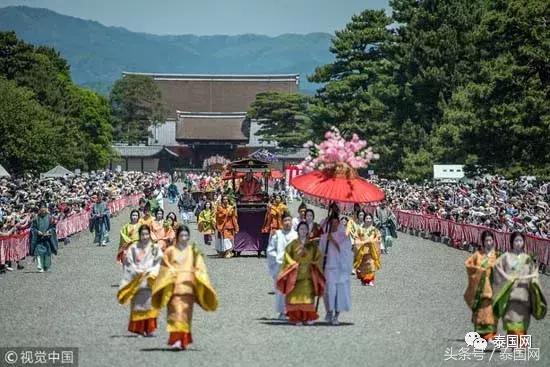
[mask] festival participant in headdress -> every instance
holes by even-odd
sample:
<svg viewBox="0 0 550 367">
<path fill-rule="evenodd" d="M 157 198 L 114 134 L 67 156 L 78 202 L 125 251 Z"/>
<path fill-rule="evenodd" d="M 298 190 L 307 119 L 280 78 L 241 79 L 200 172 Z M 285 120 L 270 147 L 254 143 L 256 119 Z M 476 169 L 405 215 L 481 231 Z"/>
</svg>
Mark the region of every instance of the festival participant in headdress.
<svg viewBox="0 0 550 367">
<path fill-rule="evenodd" d="M 96 201 L 92 207 L 90 222 L 90 232 L 95 232 L 94 243 L 100 246 L 105 246 L 109 242 L 110 220 L 110 212 L 105 201 L 104 201 L 101 193 L 98 193 Z"/>
<path fill-rule="evenodd" d="M 303 202 L 299 205 L 298 210 L 298 216 L 292 219 L 292 228 L 295 232 L 296 231 L 298 224 L 303 221 L 306 221 L 306 217 L 307 205 Z"/>
<path fill-rule="evenodd" d="M 179 196 L 179 191 L 177 186 L 173 181 L 168 187 L 168 198 L 170 203 L 172 204 L 176 203 L 177 199 Z"/>
<path fill-rule="evenodd" d="M 355 245 L 356 249 L 354 264 L 353 266 L 356 272 L 357 277 L 362 283 L 364 285 L 374 286 L 375 274 L 381 267 L 381 262 L 380 257 L 381 253 L 380 246 L 381 236 L 380 232 L 373 224 L 373 218 L 371 214 L 367 213 L 364 220 L 365 224 L 365 228 L 360 228 L 356 233 Z"/>
<path fill-rule="evenodd" d="M 140 215 L 139 211 L 134 209 L 130 214 L 130 223 L 125 224 L 120 231 L 120 237 L 119 246 L 117 254 L 117 262 L 122 264 L 127 248 L 133 243 L 139 240 L 139 227 L 142 225 L 139 221 Z"/>
<path fill-rule="evenodd" d="M 131 306 L 130 319 L 128 327 L 128 331 L 143 336 L 152 336 L 157 327 L 157 320 L 159 309 L 154 307 L 151 302 L 152 292 L 151 287 L 158 274 L 163 254 L 161 249 L 151 241 L 150 234 L 150 228 L 146 225 L 139 226 L 139 240 L 128 247 L 123 265 L 123 277 L 117 295 L 118 302 L 123 305 L 130 304 Z"/>
<path fill-rule="evenodd" d="M 142 215 L 139 220 L 140 224 L 142 224 L 146 225 L 151 228 L 155 219 L 156 218 L 151 215 L 151 211 L 150 209 L 151 207 L 149 202 L 146 202 L 143 208 L 143 212 Z"/>
<path fill-rule="evenodd" d="M 158 204 L 158 207 L 162 209 L 164 208 L 164 189 L 163 187 L 159 185 L 153 192 L 152 198 L 153 197 L 157 200 Z M 156 210 L 152 212 L 154 213 L 157 211 Z"/>
<path fill-rule="evenodd" d="M 531 314 L 537 320 L 544 318 L 547 311 L 547 302 L 541 289 L 538 270 L 536 263 L 525 251 L 525 236 L 518 231 L 511 234 L 510 241 L 513 251 L 505 253 L 497 259 L 493 272 L 493 307 L 496 317 L 502 318 L 504 328 L 509 335 L 526 335 L 531 321 Z"/>
<path fill-rule="evenodd" d="M 285 295 L 285 304 L 286 314 L 290 322 L 298 325 L 311 324 L 319 318 L 315 308 L 315 297 L 319 297 L 324 294 L 325 286 L 325 280 L 321 268 L 322 254 L 318 247 L 318 241 L 313 241 L 308 238 L 309 229 L 307 223 L 301 222 L 298 226 L 298 238 L 290 242 L 286 247 L 282 265 L 277 280 L 277 288 L 281 293 Z"/>
<path fill-rule="evenodd" d="M 31 226 L 31 254 L 37 259 L 37 267 L 39 272 L 45 272 L 51 268 L 51 254 L 57 255 L 58 245 L 55 223 L 48 210 L 47 206 L 44 202 L 40 207 L 38 214 L 33 220 Z"/>
<path fill-rule="evenodd" d="M 145 193 L 145 197 L 146 203 L 150 204 L 149 205 L 149 209 L 151 213 L 156 213 L 157 208 L 160 208 L 160 204 L 158 200 L 154 195 L 153 189 L 152 188 L 148 188 L 143 192 Z"/>
<path fill-rule="evenodd" d="M 351 299 L 350 276 L 353 260 L 352 244 L 346 233 L 345 227 L 341 226 L 339 222 L 339 216 L 335 213 L 330 220 L 329 232 L 320 236 L 320 248 L 326 259 L 326 265 L 323 273 L 326 280 L 324 299 L 327 312 L 325 320 L 334 325 L 338 325 L 340 312 L 351 310 Z"/>
<path fill-rule="evenodd" d="M 262 233 L 273 235 L 275 232 L 283 227 L 283 215 L 287 210 L 287 206 L 283 201 L 281 195 L 276 194 L 274 198 L 273 202 L 268 205 L 262 229 Z"/>
<path fill-rule="evenodd" d="M 216 242 L 216 249 L 219 255 L 228 258 L 233 256 L 232 250 L 234 246 L 234 239 L 236 234 L 239 230 L 236 208 L 229 203 L 228 197 L 224 195 L 221 200 L 221 204 L 216 207 L 216 226 L 218 239 Z"/>
<path fill-rule="evenodd" d="M 474 329 L 480 336 L 488 341 L 492 340 L 496 334 L 498 321 L 493 312 L 493 300 L 494 292 L 492 280 L 497 257 L 495 249 L 495 243 L 493 234 L 489 231 L 484 231 L 481 235 L 481 247 L 476 251 L 465 261 L 465 265 L 468 278 L 468 285 L 464 295 L 464 299 L 469 308 L 472 310 L 472 321 L 474 325 Z"/>
<path fill-rule="evenodd" d="M 218 304 L 217 295 L 209 279 L 203 256 L 196 244 L 190 240 L 190 229 L 186 226 L 181 226 L 176 235 L 176 244 L 168 248 L 164 254 L 159 275 L 153 286 L 152 293 L 152 302 L 154 307 L 159 308 L 167 307 L 168 313 L 167 330 L 170 334 L 168 344 L 174 348 L 184 349 L 193 341 L 191 327 L 194 302 L 206 311 L 216 311 Z"/>
<path fill-rule="evenodd" d="M 292 229 L 292 217 L 287 210 L 283 215 L 283 228 L 276 231 L 270 239 L 266 252 L 269 272 L 274 282 L 276 289 L 276 280 L 282 266 L 286 247 L 289 243 L 298 238 L 297 232 Z M 277 290 L 275 292 L 275 309 L 278 314 L 278 318 L 282 320 L 286 319 L 284 305 L 285 307 L 284 295 Z"/>
<path fill-rule="evenodd" d="M 189 193 L 185 188 L 178 202 L 178 209 L 179 209 L 183 224 L 187 224 L 190 222 L 193 215 L 193 211 L 195 206 L 195 202 L 192 197 L 190 191 Z"/>
<path fill-rule="evenodd" d="M 211 245 L 213 239 L 212 238 L 216 230 L 216 220 L 215 213 L 212 207 L 212 203 L 208 201 L 204 204 L 204 209 L 200 213 L 198 219 L 198 229 L 203 235 L 204 243 L 207 245 Z"/>
<path fill-rule="evenodd" d="M 397 221 L 395 216 L 391 209 L 387 205 L 386 199 L 380 203 L 382 204 L 375 210 L 374 221 L 375 224 L 380 231 L 382 236 L 381 246 L 381 250 L 383 254 L 388 254 L 388 249 L 392 247 L 394 238 L 397 238 Z"/>
<path fill-rule="evenodd" d="M 262 194 L 262 186 L 260 182 L 253 175 L 252 171 L 246 173 L 245 177 L 241 183 L 240 183 L 238 191 L 241 201 L 261 201 L 262 199 L 261 192 Z"/>
<path fill-rule="evenodd" d="M 313 210 L 311 209 L 307 209 L 306 212 L 306 223 L 308 224 L 309 234 L 308 233 L 309 239 L 314 240 L 319 239 L 323 231 L 320 225 L 316 222 L 315 221 L 315 214 Z"/>
<path fill-rule="evenodd" d="M 166 218 L 163 222 L 162 227 L 156 229 L 151 232 L 151 237 L 153 241 L 157 243 L 157 244 L 161 249 L 163 251 L 173 244 L 175 237 L 175 232 L 172 225 L 173 225 L 172 219 Z"/>
</svg>

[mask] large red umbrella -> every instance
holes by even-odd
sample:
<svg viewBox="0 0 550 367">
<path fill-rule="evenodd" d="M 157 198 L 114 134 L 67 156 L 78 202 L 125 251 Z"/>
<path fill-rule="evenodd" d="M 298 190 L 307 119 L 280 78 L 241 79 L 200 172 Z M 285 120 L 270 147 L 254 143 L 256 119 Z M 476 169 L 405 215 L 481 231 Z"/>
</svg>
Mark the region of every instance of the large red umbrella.
<svg viewBox="0 0 550 367">
<path fill-rule="evenodd" d="M 303 192 L 308 195 L 319 198 L 325 199 L 328 201 L 354 203 L 361 203 L 382 201 L 384 198 L 384 192 L 375 185 L 357 175 L 356 171 L 352 169 L 345 169 L 343 170 L 333 170 L 315 171 L 295 177 L 291 180 L 290 184 L 298 190 Z"/>
</svg>

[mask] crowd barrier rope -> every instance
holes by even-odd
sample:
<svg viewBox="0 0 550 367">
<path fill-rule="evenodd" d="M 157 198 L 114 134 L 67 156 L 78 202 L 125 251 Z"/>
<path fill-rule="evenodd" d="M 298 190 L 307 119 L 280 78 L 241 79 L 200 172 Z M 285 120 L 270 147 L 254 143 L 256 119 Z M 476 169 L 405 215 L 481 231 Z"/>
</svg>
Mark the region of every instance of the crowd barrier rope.
<svg viewBox="0 0 550 367">
<path fill-rule="evenodd" d="M 479 245 L 482 231 L 488 230 L 493 234 L 495 239 L 496 249 L 503 252 L 511 250 L 510 238 L 511 232 L 501 231 L 484 226 L 454 222 L 431 215 L 400 210 L 395 211 L 397 220 L 401 229 L 406 229 L 426 232 L 431 233 L 439 233 L 443 236 L 451 239 L 454 246 L 458 246 L 465 242 Z M 550 239 L 541 238 L 530 234 L 525 235 L 526 241 L 525 248 L 527 253 L 534 254 L 539 262 L 547 266 L 550 264 Z"/>
<path fill-rule="evenodd" d="M 18 261 L 29 255 L 30 247 L 30 228 L 23 231 L 6 237 L 0 237 L 0 264 L 5 264 L 6 261 Z M 91 209 L 89 208 L 79 213 L 73 215 L 69 217 L 61 219 L 56 225 L 56 232 L 58 239 L 63 239 L 69 236 L 83 231 L 88 229 Z M 128 206 L 138 206 L 139 200 L 144 195 L 140 194 L 134 194 L 108 202 L 108 208 L 113 215 L 118 213 Z"/>
</svg>

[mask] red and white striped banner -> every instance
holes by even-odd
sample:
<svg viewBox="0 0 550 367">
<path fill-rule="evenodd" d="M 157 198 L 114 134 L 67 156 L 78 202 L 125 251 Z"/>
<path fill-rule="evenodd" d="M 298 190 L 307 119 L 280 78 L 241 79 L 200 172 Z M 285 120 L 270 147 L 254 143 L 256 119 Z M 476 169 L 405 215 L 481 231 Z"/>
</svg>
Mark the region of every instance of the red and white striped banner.
<svg viewBox="0 0 550 367">
<path fill-rule="evenodd" d="M 285 170 L 285 174 L 286 184 L 289 185 L 292 179 L 297 176 L 301 175 L 303 173 L 302 169 L 301 169 L 296 166 L 288 166 Z"/>
</svg>

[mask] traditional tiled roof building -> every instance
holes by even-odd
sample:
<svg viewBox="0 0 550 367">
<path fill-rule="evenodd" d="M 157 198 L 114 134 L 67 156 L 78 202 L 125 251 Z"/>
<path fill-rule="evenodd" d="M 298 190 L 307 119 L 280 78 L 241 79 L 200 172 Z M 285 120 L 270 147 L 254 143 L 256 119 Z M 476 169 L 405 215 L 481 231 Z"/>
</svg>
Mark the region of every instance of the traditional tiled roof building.
<svg viewBox="0 0 550 367">
<path fill-rule="evenodd" d="M 202 161 L 213 155 L 222 155 L 231 160 L 243 157 L 260 147 L 275 147 L 276 144 L 262 143 L 254 133 L 258 131 L 257 121 L 247 121 L 246 113 L 258 93 L 274 91 L 292 93 L 298 92 L 299 84 L 299 74 L 271 75 L 194 75 L 135 73 L 125 72 L 124 75 L 146 75 L 151 77 L 160 89 L 163 101 L 168 110 L 167 122 L 153 128 L 149 145 L 165 146 L 181 158 L 180 164 L 189 167 L 202 167 Z"/>
</svg>

